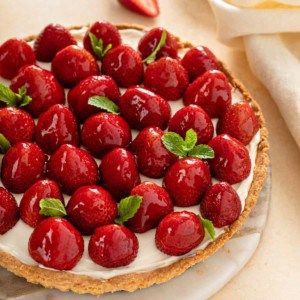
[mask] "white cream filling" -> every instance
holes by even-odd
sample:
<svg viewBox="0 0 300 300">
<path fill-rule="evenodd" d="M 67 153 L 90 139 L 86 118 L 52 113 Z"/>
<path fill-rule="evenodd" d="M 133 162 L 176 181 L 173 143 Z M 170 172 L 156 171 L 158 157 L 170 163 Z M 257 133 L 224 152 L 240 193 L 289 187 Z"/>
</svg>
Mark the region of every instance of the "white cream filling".
<svg viewBox="0 0 300 300">
<path fill-rule="evenodd" d="M 85 275 L 98 279 L 108 279 L 118 275 L 139 272 L 145 272 L 167 266 L 187 256 L 193 256 L 198 249 L 203 249 L 212 241 L 206 232 L 204 239 L 200 245 L 185 255 L 179 257 L 166 255 L 157 249 L 155 243 L 155 228 L 145 233 L 137 235 L 139 243 L 139 249 L 137 257 L 130 265 L 113 269 L 108 269 L 95 264 L 89 257 L 88 250 L 89 237 L 84 237 L 85 248 L 83 256 L 74 269 L 68 272 L 76 274 Z M 33 229 L 21 220 L 14 227 L 4 235 L 0 235 L 0 249 L 12 255 L 25 264 L 46 268 L 42 265 L 40 265 L 31 258 L 28 252 L 28 241 Z M 252 166 L 250 174 L 243 182 L 233 185 L 241 200 L 243 211 L 246 198 L 253 179 L 253 174 L 258 145 L 260 140 L 260 130 L 253 138 L 247 148 L 249 152 Z M 144 32 L 129 29 L 121 31 L 123 43 L 130 45 L 136 49 L 139 40 Z M 82 44 L 82 38 L 86 31 L 86 28 L 78 30 L 72 30 L 72 34 L 76 37 L 79 43 Z M 172 115 L 183 106 L 182 100 L 169 102 L 172 110 Z M 241 102 L 243 96 L 239 90 L 233 90 L 232 95 L 233 103 Z M 199 205 L 185 208 L 175 207 L 175 211 L 187 210 L 199 214 Z M 162 184 L 162 179 L 152 179 L 141 175 L 141 181 L 149 180 L 160 185 Z M 51 65 L 48 63 L 37 63 L 44 68 L 50 70 Z M 224 228 L 216 229 L 216 236 L 220 235 L 224 232 Z M 16 201 L 19 203 L 23 195 L 15 194 Z M 9 81 L 0 78 L 0 82 L 9 86 Z M 215 127 L 218 119 L 212 119 Z M 184 54 L 186 50 L 181 50 L 180 57 Z M 133 131 L 133 137 L 137 135 L 137 131 Z M 65 195 L 66 203 L 70 197 Z M 218 182 L 213 177 L 213 183 Z"/>
</svg>

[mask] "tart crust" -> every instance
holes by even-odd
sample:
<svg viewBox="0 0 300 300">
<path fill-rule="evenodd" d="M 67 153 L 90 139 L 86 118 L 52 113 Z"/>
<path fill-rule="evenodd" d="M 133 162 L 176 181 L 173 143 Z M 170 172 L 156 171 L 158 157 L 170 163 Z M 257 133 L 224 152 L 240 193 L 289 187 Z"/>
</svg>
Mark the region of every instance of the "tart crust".
<svg viewBox="0 0 300 300">
<path fill-rule="evenodd" d="M 70 290 L 80 294 L 87 293 L 95 295 L 123 290 L 132 292 L 138 289 L 148 287 L 154 284 L 159 284 L 167 281 L 181 274 L 190 267 L 206 259 L 224 245 L 226 241 L 232 237 L 243 224 L 257 200 L 260 191 L 267 173 L 267 166 L 269 162 L 268 151 L 269 147 L 268 140 L 268 132 L 265 126 L 265 120 L 263 116 L 259 105 L 251 96 L 247 90 L 232 74 L 224 63 L 219 61 L 221 69 L 226 75 L 232 86 L 240 91 L 243 95 L 245 100 L 251 103 L 252 108 L 259 120 L 261 133 L 260 142 L 258 146 L 253 178 L 245 203 L 244 210 L 237 220 L 227 228 L 223 234 L 213 241 L 203 250 L 199 250 L 192 256 L 184 258 L 166 267 L 161 268 L 148 272 L 127 274 L 114 277 L 107 280 L 101 280 L 82 275 L 78 275 L 67 272 L 44 269 L 37 266 L 31 266 L 24 264 L 13 256 L 6 252 L 0 250 L 0 265 L 16 275 L 24 278 L 29 282 L 42 285 L 47 288 L 56 288 L 64 292 Z M 138 25 L 121 24 L 116 26 L 119 30 L 126 29 L 147 30 L 143 27 Z M 193 46 L 190 42 L 182 42 L 178 37 L 177 39 L 181 48 L 189 48 Z M 30 36 L 25 39 L 28 42 L 34 40 L 37 36 Z M 73 26 L 68 29 L 80 29 L 84 26 Z"/>
</svg>

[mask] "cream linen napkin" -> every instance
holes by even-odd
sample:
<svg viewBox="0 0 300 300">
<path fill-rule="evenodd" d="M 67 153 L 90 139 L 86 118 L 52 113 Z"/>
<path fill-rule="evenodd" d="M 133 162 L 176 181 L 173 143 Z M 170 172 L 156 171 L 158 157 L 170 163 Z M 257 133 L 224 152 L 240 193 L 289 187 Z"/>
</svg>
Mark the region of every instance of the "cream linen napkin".
<svg viewBox="0 0 300 300">
<path fill-rule="evenodd" d="M 274 1 L 250 0 L 209 0 L 217 21 L 219 39 L 227 44 L 233 42 L 237 37 L 242 37 L 244 44 L 249 64 L 253 72 L 268 89 L 277 105 L 291 133 L 300 148 L 300 0 L 278 0 Z"/>
</svg>

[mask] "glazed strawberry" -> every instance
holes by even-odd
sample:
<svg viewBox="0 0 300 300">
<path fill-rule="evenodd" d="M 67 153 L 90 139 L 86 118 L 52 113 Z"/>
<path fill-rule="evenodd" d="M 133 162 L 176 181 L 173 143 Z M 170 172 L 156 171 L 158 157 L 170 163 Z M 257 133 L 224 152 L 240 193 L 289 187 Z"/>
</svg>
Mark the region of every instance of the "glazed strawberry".
<svg viewBox="0 0 300 300">
<path fill-rule="evenodd" d="M 57 150 L 61 145 L 66 144 L 70 144 L 78 147 L 79 143 L 78 124 L 76 119 L 72 112 L 65 106 L 60 104 L 56 104 L 49 109 L 45 112 L 40 115 L 37 123 L 36 130 L 36 142 L 46 154 L 51 154 Z"/>
<path fill-rule="evenodd" d="M 91 235 L 97 227 L 104 225 L 113 223 L 117 215 L 118 211 L 117 204 L 113 197 L 104 189 L 100 187 L 93 185 L 84 186 L 77 189 L 70 199 L 67 208 L 67 214 L 70 221 L 82 234 L 87 235 Z"/>
<path fill-rule="evenodd" d="M 214 226 L 218 228 L 225 226 L 231 225 L 239 216 L 241 212 L 241 202 L 239 197 L 237 193 L 228 183 L 224 182 L 219 182 L 209 188 L 208 189 L 200 205 L 201 215 L 205 218 L 211 220 Z"/>
<path fill-rule="evenodd" d="M 149 88 L 167 100 L 176 100 L 180 98 L 187 86 L 189 81 L 187 72 L 181 65 L 178 60 L 167 57 L 164 57 L 150 64 L 147 68 L 144 75 L 144 82 L 145 86 Z"/>
<path fill-rule="evenodd" d="M 189 77 L 191 82 L 195 80 L 198 77 L 207 71 L 212 70 L 218 70 L 220 69 L 218 61 L 214 54 L 206 47 L 204 46 L 199 46 L 192 48 L 188 51 L 186 53 L 182 59 L 181 63 L 186 70 L 188 71 Z"/>
<path fill-rule="evenodd" d="M 158 95 L 151 91 L 147 89 L 137 86 L 128 88 L 121 98 L 120 104 L 120 108 L 121 114 L 132 128 L 135 128 L 139 130 L 151 126 L 156 126 L 162 129 L 166 129 L 168 125 L 170 118 L 171 114 L 171 110 L 170 106 L 167 101 Z"/>
<path fill-rule="evenodd" d="M 28 246 L 29 254 L 35 261 L 49 268 L 52 268 L 58 270 L 70 270 L 74 268 L 83 255 L 84 247 L 84 242 L 82 237 L 78 231 L 66 220 L 62 218 L 52 217 L 43 221 L 37 225 L 30 237 Z"/>
<path fill-rule="evenodd" d="M 66 28 L 61 25 L 57 24 L 50 24 L 45 27 L 41 33 L 39 34 L 34 43 L 34 49 L 36 56 L 37 60 L 44 62 L 51 62 L 56 54 L 58 52 L 66 47 L 70 45 L 77 45 L 77 41 L 75 39 Z"/>
<path fill-rule="evenodd" d="M 43 179 L 45 180 L 40 180 L 33 184 L 24 194 L 21 200 L 20 205 L 20 215 L 22 220 L 30 226 L 34 228 L 39 223 L 47 217 L 41 214 L 40 213 L 40 200 L 44 198 L 50 198 L 59 199 L 64 205 L 64 200 L 61 192 L 59 187 L 56 182 L 48 179 Z"/>
<path fill-rule="evenodd" d="M 83 125 L 81 133 L 81 137 L 82 143 L 93 155 L 99 158 L 101 157 L 106 153 L 118 147 L 126 147 L 131 141 L 131 132 L 129 126 L 123 118 L 117 115 L 110 113 L 99 113 L 88 118 Z"/>
<path fill-rule="evenodd" d="M 154 183 L 145 181 L 131 190 L 131 195 L 137 195 L 142 196 L 142 201 L 140 206 L 138 210 L 133 217 L 129 219 L 125 225 L 133 231 L 138 233 L 142 233 L 147 231 L 158 226 L 159 222 L 167 215 L 173 211 L 173 204 L 171 200 L 169 195 L 166 190 Z"/>
<path fill-rule="evenodd" d="M 30 143 L 17 143 L 9 149 L 4 156 L 2 161 L 1 172 L 1 177 L 3 185 L 10 191 L 13 193 L 23 193 L 33 184 L 40 179 L 44 177 L 45 155 L 42 151 L 36 144 Z"/>
<path fill-rule="evenodd" d="M 88 29 L 84 37 L 83 42 L 84 48 L 94 55 L 97 59 L 102 59 L 105 54 L 111 49 L 121 44 L 121 37 L 117 28 L 117 27 L 108 22 L 104 21 L 97 21 Z M 91 34 L 94 35 L 91 40 Z"/>
<path fill-rule="evenodd" d="M 202 224 L 199 218 L 192 212 L 183 211 L 181 212 L 174 212 L 166 216 L 160 223 L 156 231 L 155 240 L 157 248 L 164 253 L 175 256 L 179 256 L 187 253 L 193 249 L 201 243 L 205 235 L 205 232 Z"/>
<path fill-rule="evenodd" d="M 102 157 L 100 167 L 99 165 L 100 176 L 105 188 L 114 196 L 117 201 L 129 195 L 132 189 L 133 188 L 140 183 L 140 176 L 137 170 L 137 167 L 133 156 L 130 152 L 123 148 L 116 148 L 106 154 L 106 155 Z"/>
<path fill-rule="evenodd" d="M 134 49 L 129 46 L 125 45 L 119 45 L 108 52 L 104 57 L 102 63 L 101 72 L 112 77 L 120 87 L 129 87 L 133 85 L 140 84 L 143 79 L 143 64 L 142 60 L 140 56 Z"/>
<path fill-rule="evenodd" d="M 117 104 L 119 104 L 120 98 L 120 92 L 118 87 L 114 80 L 110 77 L 105 75 L 99 76 L 91 76 L 81 81 L 79 84 L 69 91 L 68 96 L 68 103 L 69 107 L 79 120 L 80 122 L 84 122 L 88 117 L 92 115 L 102 111 L 101 109 L 95 106 L 88 104 L 89 98 L 93 96 L 100 96 L 105 97 Z"/>
<path fill-rule="evenodd" d="M 168 192 L 175 206 L 186 207 L 195 205 L 200 203 L 202 197 L 207 189 L 211 183 L 211 178 L 208 166 L 200 159 L 195 157 L 189 157 L 187 158 L 181 159 L 172 165 L 167 171 L 165 176 L 163 180 L 163 186 Z"/>
<path fill-rule="evenodd" d="M 210 118 L 207 114 L 201 107 L 194 105 L 190 105 L 177 111 L 170 121 L 168 130 L 174 132 L 178 133 L 180 136 L 184 138 L 186 133 L 190 128 L 194 129 L 197 134 L 197 144 L 205 144 L 212 139 L 214 131 L 214 127 Z"/>
<path fill-rule="evenodd" d="M 241 103 L 236 103 L 228 107 L 228 108 L 223 114 L 219 120 L 217 126 L 217 133 L 219 134 L 226 133 L 237 139 L 246 145 L 250 142 L 259 129 L 259 121 L 251 107 L 247 102 L 243 102 Z"/>
<path fill-rule="evenodd" d="M 157 1 L 158 0 L 118 0 L 120 3 L 121 4 L 128 9 L 136 13 L 150 17 L 156 17 L 159 13 L 159 7 Z"/>
<path fill-rule="evenodd" d="M 27 91 L 27 95 L 31 97 L 32 101 L 27 105 L 23 108 L 28 111 L 34 118 L 38 117 L 41 113 L 49 109 L 52 105 L 65 103 L 65 95 L 63 89 L 57 81 L 52 73 L 37 66 L 32 65 L 23 67 L 19 70 L 17 74 L 12 80 L 10 87 L 16 93 L 22 86 L 26 86 Z"/>
<path fill-rule="evenodd" d="M 148 127 L 143 129 L 133 141 L 129 149 L 137 158 L 137 163 L 139 171 L 144 175 L 153 178 L 159 178 L 163 176 L 167 168 L 177 160 L 177 156 L 168 151 L 164 146 L 161 139 L 164 133 L 160 128 L 156 127 Z"/>
<path fill-rule="evenodd" d="M 74 193 L 76 189 L 82 186 L 88 185 L 92 185 L 96 184 L 98 180 L 98 176 L 97 165 L 93 157 L 88 153 L 84 150 L 68 144 L 64 144 L 52 155 L 48 163 L 48 176 L 59 184 L 65 193 L 70 194 Z"/>
<path fill-rule="evenodd" d="M 2 187 L 0 187 L 0 235 L 4 234 L 8 231 L 15 226 L 19 219 L 19 211 L 17 203 L 13 195 L 7 191 L 7 190 Z"/>
<path fill-rule="evenodd" d="M 128 265 L 136 258 L 138 251 L 139 246 L 137 236 L 136 238 L 135 234 L 128 229 L 126 227 L 114 224 L 98 227 L 90 240 L 88 248 L 89 256 L 95 263 L 107 268 L 115 268 Z"/>
<path fill-rule="evenodd" d="M 99 70 L 97 62 L 91 53 L 86 50 L 75 45 L 70 45 L 72 46 L 68 46 L 57 53 L 54 58 L 51 65 L 52 71 L 57 79 L 63 87 L 69 88 L 73 87 L 78 84 L 82 80 L 90 76 L 99 74 Z"/>
<path fill-rule="evenodd" d="M 167 56 L 173 58 L 177 58 L 178 54 L 178 44 L 174 36 L 163 28 L 161 27 L 156 27 L 147 32 L 140 40 L 138 46 L 138 50 L 142 57 L 142 59 L 145 59 L 151 55 L 158 45 L 164 31 L 166 32 L 166 39 L 164 44 L 158 52 L 157 51 L 156 58 L 158 59 L 162 57 Z"/>
<path fill-rule="evenodd" d="M 222 134 L 217 136 L 210 141 L 208 145 L 213 148 L 215 155 L 214 159 L 208 161 L 210 165 L 212 174 L 219 180 L 229 182 L 227 183 L 232 184 L 240 182 L 247 178 L 250 172 L 251 168 L 251 162 L 248 151 L 244 145 L 239 141 L 226 134 Z"/>
<path fill-rule="evenodd" d="M 18 71 L 22 66 L 27 65 L 35 64 L 36 60 L 34 52 L 32 49 L 24 40 L 20 39 L 13 38 L 8 40 L 0 46 L 0 75 L 6 79 L 11 79 L 15 76 Z"/>
<path fill-rule="evenodd" d="M 225 110 L 230 106 L 231 102 L 231 87 L 226 77 L 222 72 L 218 71 L 208 71 L 199 77 L 192 83 L 188 86 L 183 96 L 183 100 L 185 105 L 196 104 L 203 108 L 206 112 L 211 118 L 215 118 L 220 117 Z"/>
</svg>

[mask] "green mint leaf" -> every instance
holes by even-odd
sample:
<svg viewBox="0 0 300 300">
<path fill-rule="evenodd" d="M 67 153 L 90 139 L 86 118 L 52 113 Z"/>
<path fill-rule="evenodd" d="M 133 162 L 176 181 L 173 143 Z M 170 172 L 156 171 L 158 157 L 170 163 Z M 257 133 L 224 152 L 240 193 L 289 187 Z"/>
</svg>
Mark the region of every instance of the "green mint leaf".
<svg viewBox="0 0 300 300">
<path fill-rule="evenodd" d="M 102 57 L 104 57 L 108 51 L 112 48 L 112 44 L 108 44 L 104 50 L 102 54 Z"/>
<path fill-rule="evenodd" d="M 196 146 L 190 151 L 189 152 L 189 156 L 191 156 L 202 159 L 209 159 L 214 158 L 214 153 L 213 149 L 209 146 L 207 145 L 201 144 Z"/>
<path fill-rule="evenodd" d="M 0 153 L 4 153 L 2 154 L 6 153 L 6 152 L 11 146 L 10 142 L 6 139 L 4 135 L 0 133 Z"/>
<path fill-rule="evenodd" d="M 0 101 L 4 102 L 5 103 L 9 106 L 16 106 L 17 102 L 17 98 L 18 99 L 16 95 L 12 90 L 1 83 L 0 84 Z"/>
<path fill-rule="evenodd" d="M 162 140 L 163 145 L 172 153 L 179 156 L 184 157 L 186 157 L 187 152 L 183 149 L 184 141 L 181 136 L 176 133 L 172 132 L 168 132 L 163 135 Z"/>
<path fill-rule="evenodd" d="M 89 32 L 89 36 L 91 41 L 92 48 L 97 57 L 100 59 L 102 58 L 103 47 L 103 43 L 101 38 L 100 40 L 91 32 Z"/>
<path fill-rule="evenodd" d="M 61 217 L 63 217 L 67 215 L 66 210 L 63 204 L 60 200 L 52 198 L 45 198 L 40 200 L 39 205 L 41 209 L 39 213 L 46 216 Z"/>
<path fill-rule="evenodd" d="M 202 223 L 203 226 L 213 240 L 215 239 L 215 231 L 213 223 L 209 220 L 201 217 L 198 215 L 198 217 Z"/>
<path fill-rule="evenodd" d="M 89 97 L 88 104 L 89 104 L 102 109 L 108 112 L 115 114 L 119 114 L 119 108 L 114 102 L 110 100 L 106 97 L 100 96 L 94 96 L 90 98 Z"/>
<path fill-rule="evenodd" d="M 156 60 L 156 56 L 157 54 L 160 50 L 165 44 L 167 36 L 167 32 L 163 30 L 161 38 L 157 46 L 153 52 L 146 58 L 142 61 L 145 63 L 147 63 L 149 64 L 155 61 Z"/>
<path fill-rule="evenodd" d="M 28 105 L 32 100 L 32 98 L 31 97 L 26 95 L 27 91 L 27 88 L 24 86 L 22 86 L 22 87 L 18 89 L 18 94 L 16 94 L 19 104 L 19 107 L 22 107 Z"/>
<path fill-rule="evenodd" d="M 185 140 L 183 148 L 187 152 L 192 150 L 195 146 L 197 142 L 197 135 L 195 131 L 191 128 L 186 133 Z"/>
<path fill-rule="evenodd" d="M 125 198 L 120 201 L 118 208 L 119 216 L 115 219 L 115 223 L 122 225 L 123 224 L 135 215 L 139 208 L 141 204 L 142 200 L 142 196 L 133 195 Z"/>
</svg>

